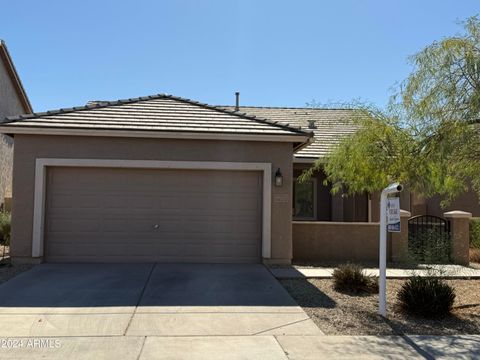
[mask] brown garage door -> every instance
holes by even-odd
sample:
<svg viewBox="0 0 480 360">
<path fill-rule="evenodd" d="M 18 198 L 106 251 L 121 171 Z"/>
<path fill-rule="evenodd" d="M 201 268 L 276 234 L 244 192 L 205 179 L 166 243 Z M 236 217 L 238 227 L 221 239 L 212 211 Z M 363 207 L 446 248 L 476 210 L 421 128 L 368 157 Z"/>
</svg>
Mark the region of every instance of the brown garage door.
<svg viewBox="0 0 480 360">
<path fill-rule="evenodd" d="M 261 245 L 261 174 L 257 172 L 194 170 L 109 169 L 99 168 L 78 168 L 58 167 L 48 169 L 46 214 L 45 249 L 47 262 L 218 262 L 222 263 L 245 262 L 259 262 Z"/>
</svg>

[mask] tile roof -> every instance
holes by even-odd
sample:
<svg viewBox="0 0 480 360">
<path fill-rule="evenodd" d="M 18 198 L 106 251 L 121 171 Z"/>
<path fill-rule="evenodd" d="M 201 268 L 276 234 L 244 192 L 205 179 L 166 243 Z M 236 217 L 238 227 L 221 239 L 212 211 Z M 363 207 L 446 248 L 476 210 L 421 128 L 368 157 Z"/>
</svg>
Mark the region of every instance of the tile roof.
<svg viewBox="0 0 480 360">
<path fill-rule="evenodd" d="M 359 128 L 352 119 L 353 109 L 327 109 L 305 108 L 264 107 L 241 106 L 239 111 L 251 115 L 258 116 L 292 126 L 299 126 L 310 130 L 309 125 L 313 124 L 316 129 L 311 129 L 314 133 L 314 140 L 312 143 L 295 153 L 295 158 L 316 159 L 327 155 L 335 145 L 339 143 L 344 137 L 354 133 Z M 222 106 L 223 108 L 231 110 L 235 108 L 234 106 Z"/>
<path fill-rule="evenodd" d="M 204 133 L 262 135 L 280 135 L 299 136 L 299 142 L 303 143 L 305 138 L 312 136 L 311 131 L 304 131 L 299 127 L 265 119 L 256 115 L 248 115 L 182 98 L 164 94 L 115 101 L 99 101 L 91 102 L 84 106 L 6 118 L 3 133 L 6 128 L 22 128 L 76 130 L 106 130 L 143 132 L 147 131 L 168 132 Z"/>
</svg>

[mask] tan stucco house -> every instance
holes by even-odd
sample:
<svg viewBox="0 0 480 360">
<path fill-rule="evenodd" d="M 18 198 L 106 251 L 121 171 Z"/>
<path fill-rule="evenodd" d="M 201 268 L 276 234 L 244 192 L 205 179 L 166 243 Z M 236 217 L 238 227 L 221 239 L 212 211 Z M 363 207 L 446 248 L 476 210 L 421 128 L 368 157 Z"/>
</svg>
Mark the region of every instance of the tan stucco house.
<svg viewBox="0 0 480 360">
<path fill-rule="evenodd" d="M 4 42 L 0 41 L 0 210 L 13 206 L 11 257 L 16 261 L 81 262 L 157 261 L 182 262 L 243 262 L 290 263 L 295 254 L 312 252 L 305 236 L 321 245 L 319 251 L 325 254 L 328 247 L 345 257 L 332 237 L 342 233 L 334 229 L 319 242 L 318 229 L 350 223 L 356 241 L 355 249 L 366 249 L 364 239 L 371 239 L 377 230 L 361 224 L 377 222 L 379 217 L 379 194 L 360 194 L 353 196 L 332 195 L 329 186 L 324 184 L 325 174 L 319 170 L 310 181 L 298 182 L 297 177 L 318 159 L 327 155 L 340 140 L 357 130 L 349 109 L 328 109 L 242 106 L 230 106 L 213 106 L 169 95 L 159 95 L 116 101 L 93 101 L 84 106 L 34 114 Z M 401 195 L 401 207 L 414 215 L 425 214 L 442 215 L 446 210 L 461 209 L 480 217 L 479 200 L 473 192 L 462 194 L 448 209 L 441 209 L 438 198 L 423 199 L 404 191 Z M 367 259 L 375 255 L 376 244 L 372 243 Z M 12 165 L 14 179 L 12 200 Z"/>
<path fill-rule="evenodd" d="M 16 261 L 81 262 L 247 262 L 290 263 L 292 256 L 292 224 L 291 219 L 293 178 L 292 157 L 312 141 L 313 133 L 297 127 L 168 95 L 157 95 L 111 102 L 94 102 L 82 107 L 9 118 L 0 128 L 0 132 L 15 138 L 11 257 Z"/>
<path fill-rule="evenodd" d="M 23 114 L 28 114 L 32 112 L 32 108 L 26 94 L 4 41 L 0 39 L 0 120 L 7 116 Z M 12 190 L 13 141 L 13 138 L 0 135 L 0 209 L 9 208 Z"/>
<path fill-rule="evenodd" d="M 348 223 L 359 224 L 340 229 L 353 229 L 355 246 L 348 246 L 357 254 L 351 258 L 368 259 L 375 257 L 375 223 L 378 219 L 378 194 L 360 194 L 354 197 L 332 196 L 321 170 L 308 182 L 297 182 L 297 177 L 317 159 L 326 155 L 344 137 L 357 129 L 350 119 L 351 109 L 330 109 L 212 106 L 169 95 L 156 95 L 126 100 L 91 102 L 85 106 L 6 118 L 0 129 L 7 140 L 15 139 L 12 234 L 11 256 L 16 261 L 79 262 L 259 262 L 279 264 L 290 263 L 296 253 L 310 253 L 307 236 L 323 246 L 317 250 L 326 255 L 328 247 L 332 253 L 348 256 L 348 252 L 337 248 L 332 238 L 341 233 L 336 230 L 320 242 L 318 229 Z M 416 214 L 427 213 L 428 202 L 405 192 L 401 194 L 402 208 Z M 372 223 L 373 227 L 364 227 L 361 223 Z"/>
</svg>

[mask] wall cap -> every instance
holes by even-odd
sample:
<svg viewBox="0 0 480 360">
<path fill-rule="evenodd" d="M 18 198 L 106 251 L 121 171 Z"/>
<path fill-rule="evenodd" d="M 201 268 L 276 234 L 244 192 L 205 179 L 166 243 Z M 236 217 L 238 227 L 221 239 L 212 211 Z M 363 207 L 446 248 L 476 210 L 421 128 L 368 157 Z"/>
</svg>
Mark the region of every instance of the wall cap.
<svg viewBox="0 0 480 360">
<path fill-rule="evenodd" d="M 460 211 L 461 210 L 457 210 L 453 211 L 447 212 L 444 213 L 444 217 L 449 218 L 466 218 L 468 219 L 472 217 L 472 213 L 468 212 Z"/>
<path fill-rule="evenodd" d="M 400 217 L 411 217 L 411 212 L 410 212 L 406 210 L 400 209 Z"/>
</svg>

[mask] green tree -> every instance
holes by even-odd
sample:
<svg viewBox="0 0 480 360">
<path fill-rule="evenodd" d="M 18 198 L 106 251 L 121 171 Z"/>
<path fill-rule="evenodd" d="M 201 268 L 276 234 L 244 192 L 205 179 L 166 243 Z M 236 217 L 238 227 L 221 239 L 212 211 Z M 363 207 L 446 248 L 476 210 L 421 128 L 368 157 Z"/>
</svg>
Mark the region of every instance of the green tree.
<svg viewBox="0 0 480 360">
<path fill-rule="evenodd" d="M 410 120 L 410 125 L 423 132 L 431 126 L 434 132 L 437 126 L 442 122 L 477 120 L 480 112 L 480 21 L 476 15 L 463 22 L 464 33 L 458 36 L 450 37 L 431 44 L 415 55 L 410 60 L 414 67 L 413 71 L 401 86 L 399 93 L 393 100 L 399 99 L 401 106 Z"/>
<path fill-rule="evenodd" d="M 356 133 L 342 140 L 329 156 L 318 160 L 312 168 L 303 175 L 308 178 L 316 169 L 323 168 L 334 193 L 340 191 L 347 193 L 373 192 L 381 190 L 391 181 L 399 181 L 409 186 L 413 191 L 428 196 L 441 193 L 447 202 L 472 185 L 480 195 L 480 138 L 476 123 L 480 117 L 480 22 L 476 16 L 463 22 L 464 34 L 444 39 L 428 46 L 410 59 L 413 65 L 413 70 L 410 76 L 402 83 L 387 110 L 382 111 L 372 106 L 355 106 L 351 120 L 359 129 Z"/>
</svg>

